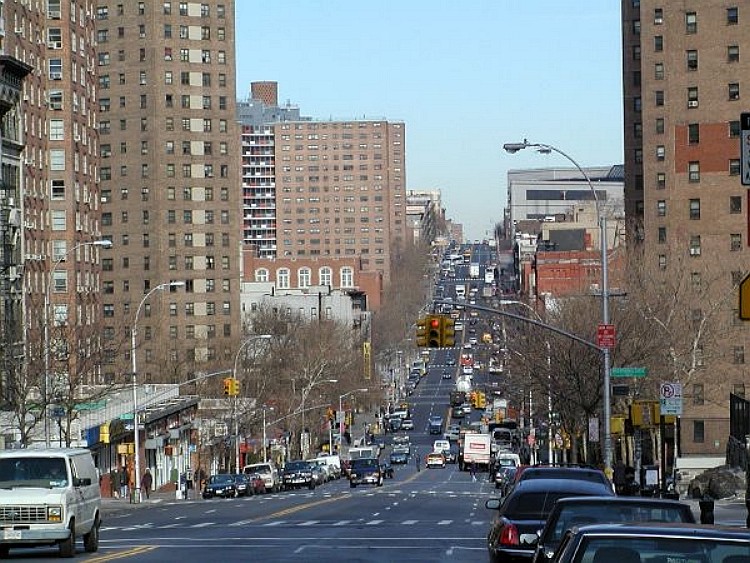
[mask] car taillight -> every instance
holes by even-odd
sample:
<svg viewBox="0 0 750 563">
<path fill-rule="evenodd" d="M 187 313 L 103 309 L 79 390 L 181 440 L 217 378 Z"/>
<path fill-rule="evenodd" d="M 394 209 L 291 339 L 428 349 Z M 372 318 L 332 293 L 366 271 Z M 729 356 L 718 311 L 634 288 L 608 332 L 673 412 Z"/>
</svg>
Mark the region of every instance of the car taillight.
<svg viewBox="0 0 750 563">
<path fill-rule="evenodd" d="M 499 539 L 499 545 L 509 545 L 516 546 L 520 544 L 519 534 L 517 527 L 513 524 L 506 524 L 502 529 Z"/>
</svg>

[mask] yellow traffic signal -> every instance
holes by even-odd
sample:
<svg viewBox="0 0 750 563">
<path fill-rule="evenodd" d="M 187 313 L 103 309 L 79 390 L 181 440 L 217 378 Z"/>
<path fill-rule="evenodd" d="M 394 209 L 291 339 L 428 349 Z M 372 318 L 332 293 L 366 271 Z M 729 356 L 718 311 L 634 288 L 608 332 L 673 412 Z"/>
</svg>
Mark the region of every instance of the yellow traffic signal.
<svg viewBox="0 0 750 563">
<path fill-rule="evenodd" d="M 441 347 L 441 317 L 438 315 L 428 315 L 427 319 L 428 323 L 428 347 L 434 348 Z"/>
<path fill-rule="evenodd" d="M 232 378 L 225 378 L 224 377 L 223 382 L 224 395 L 229 396 L 232 394 L 233 385 L 232 384 Z"/>
<path fill-rule="evenodd" d="M 418 347 L 427 347 L 428 343 L 427 332 L 427 318 L 421 318 L 417 320 L 416 327 L 416 342 Z"/>
<path fill-rule="evenodd" d="M 445 315 L 441 315 L 441 347 L 455 347 L 455 320 Z"/>
<path fill-rule="evenodd" d="M 229 393 L 233 396 L 238 396 L 240 391 L 240 383 L 238 379 L 234 378 L 232 380 L 231 393 Z"/>
</svg>

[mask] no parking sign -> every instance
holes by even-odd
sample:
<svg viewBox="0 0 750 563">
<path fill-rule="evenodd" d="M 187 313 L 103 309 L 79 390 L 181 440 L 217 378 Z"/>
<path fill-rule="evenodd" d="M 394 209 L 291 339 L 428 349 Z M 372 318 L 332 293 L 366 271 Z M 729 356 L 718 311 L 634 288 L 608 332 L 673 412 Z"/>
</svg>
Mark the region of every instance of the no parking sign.
<svg viewBox="0 0 750 563">
<path fill-rule="evenodd" d="M 662 416 L 667 415 L 682 415 L 682 384 L 674 382 L 664 382 L 660 384 L 660 413 Z"/>
</svg>

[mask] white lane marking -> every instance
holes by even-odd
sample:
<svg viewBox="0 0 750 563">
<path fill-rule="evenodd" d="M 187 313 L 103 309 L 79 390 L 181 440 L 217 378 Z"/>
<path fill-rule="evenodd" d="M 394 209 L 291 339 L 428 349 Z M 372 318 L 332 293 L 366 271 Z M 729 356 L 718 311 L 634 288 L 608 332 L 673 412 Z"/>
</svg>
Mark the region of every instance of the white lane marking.
<svg viewBox="0 0 750 563">
<path fill-rule="evenodd" d="M 412 525 L 417 523 L 419 521 L 417 520 L 406 520 L 401 523 L 403 525 Z"/>
<path fill-rule="evenodd" d="M 175 528 L 181 526 L 181 524 L 177 523 L 171 523 L 173 524 L 168 524 L 157 527 L 160 529 L 166 529 Z"/>
<path fill-rule="evenodd" d="M 285 521 L 281 520 L 272 522 L 264 524 L 263 523 L 263 527 L 270 527 L 277 526 L 281 525 L 285 523 Z"/>
<path fill-rule="evenodd" d="M 343 526 L 348 524 L 351 523 L 351 520 L 343 520 L 336 522 L 332 525 L 335 526 Z"/>
<path fill-rule="evenodd" d="M 372 526 L 382 524 L 384 520 L 380 519 L 375 519 L 377 520 L 372 520 L 366 523 L 367 526 Z"/>
<path fill-rule="evenodd" d="M 190 526 L 190 528 L 202 528 L 210 526 L 217 524 L 213 522 L 203 522 L 201 523 L 195 524 Z"/>
<path fill-rule="evenodd" d="M 437 525 L 447 525 L 451 524 L 453 520 L 442 520 L 438 522 L 437 521 Z"/>
<path fill-rule="evenodd" d="M 298 526 L 304 527 L 305 526 L 312 526 L 320 522 L 317 520 L 309 520 L 311 521 L 306 521 L 298 524 Z"/>
</svg>

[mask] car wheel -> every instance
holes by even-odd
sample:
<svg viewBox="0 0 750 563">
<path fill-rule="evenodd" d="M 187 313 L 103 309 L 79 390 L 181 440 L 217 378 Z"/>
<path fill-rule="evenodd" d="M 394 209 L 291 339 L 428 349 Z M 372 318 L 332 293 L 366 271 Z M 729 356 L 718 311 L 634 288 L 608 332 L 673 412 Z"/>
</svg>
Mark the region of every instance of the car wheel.
<svg viewBox="0 0 750 563">
<path fill-rule="evenodd" d="M 99 541 L 99 530 L 101 522 L 97 513 L 92 528 L 88 534 L 84 534 L 83 538 L 85 551 L 88 553 L 93 553 L 98 551 Z"/>
<path fill-rule="evenodd" d="M 60 557 L 65 558 L 71 558 L 75 556 L 75 545 L 76 541 L 75 528 L 75 522 L 71 521 L 69 528 L 70 528 L 70 533 L 67 539 L 64 540 L 59 543 L 59 553 Z"/>
</svg>

